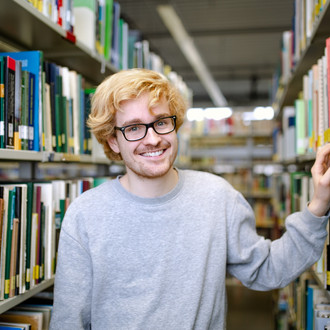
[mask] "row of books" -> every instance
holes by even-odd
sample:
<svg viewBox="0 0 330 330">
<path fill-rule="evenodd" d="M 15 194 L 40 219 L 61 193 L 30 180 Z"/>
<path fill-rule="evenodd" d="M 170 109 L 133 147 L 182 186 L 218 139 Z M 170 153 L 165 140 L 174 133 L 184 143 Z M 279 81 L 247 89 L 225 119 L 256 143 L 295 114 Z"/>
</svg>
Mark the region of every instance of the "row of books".
<svg viewBox="0 0 330 330">
<path fill-rule="evenodd" d="M 70 203 L 83 192 L 107 179 L 82 178 L 71 180 L 57 180 L 40 182 L 0 183 L 0 301 L 23 293 L 44 280 L 50 279 L 54 276 L 56 269 L 57 247 L 60 229 L 65 212 Z"/>
<path fill-rule="evenodd" d="M 182 126 L 181 131 L 185 131 L 194 136 L 227 135 L 269 135 L 273 130 L 273 122 L 270 120 L 246 120 L 246 114 L 250 114 L 250 112 L 245 112 L 237 110 L 238 111 L 234 111 L 230 117 L 225 119 L 219 119 L 197 118 L 197 117 L 193 120 L 186 120 Z M 221 115 L 221 111 L 219 108 L 219 112 Z"/>
<path fill-rule="evenodd" d="M 87 1 L 75 1 L 73 10 L 75 19 L 74 32 L 77 39 L 91 50 L 95 50 L 118 70 L 137 67 L 141 67 L 152 68 L 157 71 L 164 72 L 164 62 L 159 56 L 149 50 L 149 45 L 148 41 L 142 39 L 141 33 L 137 30 L 130 29 L 128 24 L 121 16 L 121 7 L 119 2 L 111 0 L 91 0 Z"/>
<path fill-rule="evenodd" d="M 285 288 L 286 295 L 291 306 L 291 310 L 290 314 L 295 316 L 293 318 L 297 329 L 324 329 L 324 327 L 316 327 L 316 324 L 324 322 L 323 311 L 318 315 L 316 314 L 324 309 L 324 303 L 329 304 L 330 302 L 325 292 L 330 289 L 330 284 L 328 275 L 330 268 L 328 258 L 330 250 L 329 239 L 327 239 L 321 258 L 311 268 L 311 270 L 301 275 L 299 279 Z M 294 212 L 303 210 L 313 195 L 313 181 L 310 172 L 299 171 L 290 173 L 283 173 L 274 177 L 274 193 L 275 211 L 278 215 L 280 220 L 284 221 L 285 217 Z M 319 305 L 321 302 L 310 297 L 322 296 L 322 305 Z"/>
<path fill-rule="evenodd" d="M 286 217 L 294 212 L 300 211 L 307 205 L 308 201 L 312 198 L 313 194 L 313 187 L 314 189 L 312 178 L 310 172 L 298 171 L 292 172 L 284 172 L 280 174 L 273 175 L 272 183 L 273 191 L 273 199 L 275 206 L 276 212 L 282 222 Z"/>
<path fill-rule="evenodd" d="M 84 78 L 76 72 L 43 59 L 43 51 L 26 51 L 24 52 L 0 53 L 0 85 L 3 92 L 0 96 L 0 148 L 70 153 L 75 155 L 84 154 L 90 154 L 92 149 L 91 134 L 85 123 L 90 111 L 90 98 L 95 89 L 84 89 Z"/>
<path fill-rule="evenodd" d="M 13 330 L 48 330 L 49 328 L 52 310 L 52 305 L 48 303 L 46 304 L 42 302 L 40 303 L 25 303 L 18 306 L 0 315 L 0 330 L 10 329 Z"/>
<path fill-rule="evenodd" d="M 132 68 L 148 68 L 164 74 L 170 81 L 174 83 L 191 104 L 192 98 L 191 91 L 184 82 L 182 78 L 167 65 L 159 55 L 149 49 L 149 41 L 145 40 L 139 30 L 131 29 L 127 21 L 122 18 L 121 7 L 119 2 L 111 0 L 59 0 L 26 0 L 53 22 L 59 25 L 72 35 L 70 40 L 77 40 L 87 48 L 101 56 L 105 62 L 110 64 L 117 70 Z"/>
<path fill-rule="evenodd" d="M 53 22 L 64 28 L 67 31 L 72 33 L 74 28 L 74 17 L 73 6 L 76 1 L 72 0 L 25 0 L 33 6 L 39 11 Z"/>
<path fill-rule="evenodd" d="M 274 155 L 277 160 L 289 160 L 301 155 L 314 154 L 319 147 L 330 141 L 330 104 L 329 100 L 330 90 L 330 38 L 327 38 L 324 54 L 308 71 L 303 77 L 303 89 L 292 107 L 284 107 L 281 125 L 275 129 L 273 138 L 274 144 Z"/>
<path fill-rule="evenodd" d="M 320 17 L 325 9 L 328 0 L 294 0 L 294 12 L 292 22 L 292 29 L 283 32 L 281 42 L 282 46 L 281 51 L 281 59 L 273 78 L 274 96 L 279 87 L 288 83 L 294 69 L 309 43 Z"/>
<path fill-rule="evenodd" d="M 330 326 L 330 300 L 329 296 L 324 289 L 321 288 L 314 277 L 310 272 L 306 272 L 295 281 L 280 291 L 281 303 L 283 306 L 278 308 L 286 311 L 286 326 L 280 327 L 278 329 L 287 329 L 288 325 L 293 329 L 320 330 L 328 329 Z"/>
</svg>

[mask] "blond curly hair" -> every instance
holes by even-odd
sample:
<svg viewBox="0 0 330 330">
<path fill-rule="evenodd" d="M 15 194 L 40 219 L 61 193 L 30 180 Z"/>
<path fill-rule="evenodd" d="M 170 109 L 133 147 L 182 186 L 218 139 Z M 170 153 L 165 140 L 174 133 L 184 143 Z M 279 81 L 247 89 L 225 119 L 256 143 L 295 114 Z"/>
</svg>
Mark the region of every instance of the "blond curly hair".
<svg viewBox="0 0 330 330">
<path fill-rule="evenodd" d="M 145 93 L 149 93 L 149 107 L 150 111 L 162 100 L 167 100 L 171 116 L 176 114 L 176 131 L 182 125 L 187 107 L 186 101 L 177 89 L 169 81 L 166 77 L 154 71 L 145 69 L 130 69 L 128 70 L 123 70 L 106 78 L 97 88 L 92 98 L 91 113 L 87 121 L 88 126 L 98 141 L 103 147 L 106 156 L 111 160 L 122 160 L 121 155 L 114 152 L 108 145 L 108 139 L 115 134 L 115 116 L 117 111 L 122 111 L 121 106 L 122 102 L 138 98 Z"/>
</svg>

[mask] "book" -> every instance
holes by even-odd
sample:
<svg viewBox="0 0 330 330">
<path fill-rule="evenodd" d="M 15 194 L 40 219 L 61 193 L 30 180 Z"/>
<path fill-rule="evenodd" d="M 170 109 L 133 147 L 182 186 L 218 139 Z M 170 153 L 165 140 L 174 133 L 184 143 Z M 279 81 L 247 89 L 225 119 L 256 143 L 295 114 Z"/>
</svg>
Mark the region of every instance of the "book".
<svg viewBox="0 0 330 330">
<path fill-rule="evenodd" d="M 97 0 L 96 3 L 96 9 L 95 34 L 95 48 L 96 50 L 99 55 L 104 56 L 105 33 L 105 15 L 106 9 L 105 0 Z"/>
<path fill-rule="evenodd" d="M 4 191 L 4 187 L 2 186 L 0 186 L 0 250 L 1 248 L 2 239 L 3 231 L 3 220 L 5 209 Z"/>
<path fill-rule="evenodd" d="M 15 71 L 16 67 L 15 60 L 8 56 L 4 57 L 5 62 L 4 81 L 5 88 L 4 107 L 4 124 L 5 132 L 4 130 L 5 138 L 5 147 L 12 149 L 14 148 L 14 136 L 15 114 Z"/>
<path fill-rule="evenodd" d="M 128 68 L 128 61 L 129 63 L 128 57 L 129 47 L 128 49 L 129 30 L 129 26 L 127 22 L 122 19 L 120 19 L 120 69 L 123 70 L 127 70 Z"/>
<path fill-rule="evenodd" d="M 29 262 L 30 266 L 30 276 L 29 280 L 27 280 L 29 284 L 29 288 L 33 288 L 37 283 L 39 279 L 39 274 L 38 272 L 39 268 L 37 264 L 37 259 L 38 233 L 39 222 L 38 213 L 32 213 L 31 232 L 31 236 L 30 241 L 31 239 L 30 258 Z"/>
<path fill-rule="evenodd" d="M 15 296 L 16 288 L 16 274 L 17 258 L 18 244 L 19 238 L 18 240 L 19 226 L 19 220 L 18 218 L 14 218 L 12 228 L 13 226 L 12 233 L 11 251 L 10 260 L 10 281 L 9 296 L 10 298 Z"/>
<path fill-rule="evenodd" d="M 83 120 L 84 134 L 83 136 L 84 154 L 91 154 L 92 150 L 92 142 L 91 133 L 86 124 L 86 122 L 91 111 L 91 100 L 95 92 L 95 88 L 91 88 L 89 89 L 85 89 L 84 92 L 84 113 Z"/>
<path fill-rule="evenodd" d="M 27 194 L 26 211 L 26 252 L 25 263 L 26 261 L 25 268 L 25 286 L 26 290 L 30 290 L 31 284 L 32 272 L 33 268 L 31 268 L 31 256 L 32 242 L 31 238 L 32 238 L 33 208 L 33 190 L 34 192 L 33 184 L 32 182 L 28 182 L 26 183 L 27 187 L 27 191 L 26 196 Z"/>
<path fill-rule="evenodd" d="M 43 316 L 42 312 L 25 311 L 11 310 L 1 314 L 0 315 L 0 322 L 11 322 L 20 323 L 31 324 L 31 330 L 42 330 L 43 328 Z"/>
<path fill-rule="evenodd" d="M 27 304 L 22 304 L 20 305 L 15 307 L 14 310 L 31 311 L 37 312 L 41 312 L 43 316 L 43 330 L 48 330 L 49 328 L 50 321 L 52 309 L 52 306 L 47 305 Z"/>
<path fill-rule="evenodd" d="M 2 186 L 2 197 L 4 208 L 3 207 L 2 228 L 2 232 L 1 247 L 0 252 L 1 250 L 0 261 L 0 300 L 4 300 L 5 286 L 5 278 L 6 262 L 6 258 L 7 236 L 8 214 L 9 192 L 10 188 L 6 186 Z"/>
<path fill-rule="evenodd" d="M 0 148 L 4 148 L 5 146 L 4 142 L 5 136 L 5 130 L 4 126 L 5 124 L 4 119 L 5 121 L 4 115 L 5 117 L 4 110 L 4 100 L 5 94 L 4 75 L 4 63 L 5 61 L 3 56 L 0 56 Z"/>
<path fill-rule="evenodd" d="M 325 110 L 328 114 L 328 120 L 326 124 L 327 129 L 328 143 L 330 140 L 330 38 L 327 38 L 326 41 L 325 56 L 326 54 L 326 66 L 325 64 L 326 70 L 326 74 L 327 72 L 326 78 L 327 76 L 326 83 L 327 94 L 328 98 L 327 109 Z"/>
<path fill-rule="evenodd" d="M 22 70 L 26 70 L 34 75 L 34 80 L 33 84 L 34 88 L 33 90 L 36 96 L 34 100 L 33 109 L 33 137 L 32 150 L 37 151 L 41 151 L 41 116 L 42 108 L 41 101 L 39 97 L 41 94 L 41 77 L 43 65 L 43 52 L 38 50 L 32 50 L 34 51 L 11 52 L 4 53 L 0 53 L 0 56 L 9 56 L 15 60 L 18 60 L 22 62 Z"/>
<path fill-rule="evenodd" d="M 22 150 L 28 150 L 29 146 L 29 133 L 28 135 L 29 127 L 29 76 L 29 72 L 25 70 L 22 70 L 21 92 L 21 123 L 19 131 L 20 131 L 21 149 Z"/>
<path fill-rule="evenodd" d="M 51 98 L 50 87 L 48 83 L 44 82 L 44 93 L 43 114 L 43 150 L 45 151 L 49 151 L 49 152 L 53 151 L 52 142 L 52 129 Z"/>
<path fill-rule="evenodd" d="M 78 41 L 80 42 L 91 50 L 95 50 L 95 34 L 96 36 L 95 27 L 96 15 L 95 0 L 74 0 L 73 14 L 75 18 L 74 32 Z"/>
<path fill-rule="evenodd" d="M 40 281 L 40 268 L 41 266 L 40 253 L 42 237 L 41 236 L 42 210 L 42 206 L 41 195 L 42 187 L 39 185 L 35 184 L 34 187 L 33 209 L 33 213 L 37 215 L 37 226 L 35 234 L 36 234 L 35 241 L 35 249 L 36 247 L 35 254 L 35 267 L 33 272 L 34 276 L 35 284 L 38 284 Z"/>
<path fill-rule="evenodd" d="M 112 36 L 113 20 L 113 0 L 105 0 L 105 24 L 104 49 L 104 58 L 108 61 L 112 60 L 111 59 Z"/>
<path fill-rule="evenodd" d="M 9 190 L 8 203 L 7 227 L 7 231 L 6 236 L 7 239 L 6 248 L 5 276 L 4 281 L 4 297 L 5 299 L 9 298 L 10 290 L 10 279 L 11 281 L 10 275 L 11 255 L 12 243 L 13 227 L 15 211 L 15 197 L 16 191 L 14 187 L 13 189 Z"/>
<path fill-rule="evenodd" d="M 41 218 L 41 228 L 43 229 L 41 235 L 41 244 L 43 251 L 43 257 L 41 257 L 42 263 L 42 271 L 44 279 L 49 279 L 53 277 L 54 273 L 52 268 L 55 261 L 55 222 L 54 215 L 53 182 L 47 182 L 43 183 L 35 183 L 35 186 L 41 188 L 40 202 L 43 204 L 44 214 Z"/>
<path fill-rule="evenodd" d="M 31 325 L 29 324 L 20 323 L 8 322 L 0 322 L 0 330 L 10 329 L 11 330 L 29 330 L 31 329 Z"/>
<path fill-rule="evenodd" d="M 72 106 L 73 128 L 73 151 L 75 155 L 79 155 L 81 151 L 80 146 L 80 126 L 84 124 L 81 121 L 80 110 L 83 105 L 81 101 L 82 79 L 81 75 L 76 72 L 72 70 L 69 73 L 70 88 L 72 99 Z"/>
<path fill-rule="evenodd" d="M 34 105 L 36 100 L 35 99 L 36 94 L 35 83 L 35 75 L 29 71 L 28 76 L 28 89 L 29 93 L 28 96 L 28 150 L 34 150 L 35 128 L 35 110 L 36 110 Z"/>
<path fill-rule="evenodd" d="M 52 150 L 56 152 L 57 146 L 57 137 L 56 133 L 58 129 L 56 126 L 55 106 L 56 84 L 56 77 L 58 73 L 58 69 L 57 65 L 51 62 L 45 61 L 44 65 L 45 73 L 45 80 L 47 85 L 49 85 L 50 101 L 51 124 L 52 138 Z"/>
<path fill-rule="evenodd" d="M 119 3 L 115 1 L 113 1 L 113 16 L 112 21 L 113 25 L 112 26 L 112 36 L 111 57 L 111 62 L 114 66 L 115 68 L 119 69 L 120 58 L 119 57 L 120 49 L 119 51 L 120 33 L 119 21 L 120 17 L 120 8 L 121 8 Z"/>
<path fill-rule="evenodd" d="M 318 90 L 318 102 L 317 100 L 318 107 L 317 111 L 318 121 L 318 126 L 317 130 L 318 134 L 316 138 L 317 142 L 317 148 L 324 145 L 325 122 L 324 120 L 325 116 L 325 107 L 324 82 L 323 65 L 324 61 L 321 57 L 317 62 L 318 72 L 318 85 L 319 83 Z"/>
<path fill-rule="evenodd" d="M 21 103 L 21 99 L 22 71 L 22 62 L 20 61 L 15 61 L 15 101 L 14 122 L 14 149 L 17 150 L 21 150 L 21 143 L 19 131 L 21 124 L 21 110 L 22 112 Z"/>
<path fill-rule="evenodd" d="M 306 130 L 305 132 L 306 127 L 305 120 L 306 120 L 305 109 L 305 101 L 302 99 L 298 99 L 296 100 L 295 101 L 295 154 L 298 155 L 303 155 L 305 154 L 307 149 L 305 144 L 306 140 Z"/>
</svg>

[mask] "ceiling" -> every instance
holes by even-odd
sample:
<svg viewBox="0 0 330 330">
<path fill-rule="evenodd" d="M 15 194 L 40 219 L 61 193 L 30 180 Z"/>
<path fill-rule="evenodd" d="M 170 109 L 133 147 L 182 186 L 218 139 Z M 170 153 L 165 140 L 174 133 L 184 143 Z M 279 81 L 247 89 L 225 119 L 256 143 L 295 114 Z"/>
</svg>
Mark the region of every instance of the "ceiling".
<svg viewBox="0 0 330 330">
<path fill-rule="evenodd" d="M 271 86 L 272 76 L 280 60 L 281 40 L 282 32 L 290 29 L 294 10 L 293 1 L 282 0 L 168 0 L 118 0 L 121 6 L 121 15 L 128 23 L 130 28 L 141 30 L 142 38 L 149 41 L 151 51 L 155 52 L 181 76 L 193 93 L 193 107 L 204 107 L 213 106 L 213 103 L 188 62 L 163 23 L 157 11 L 157 5 L 169 4 L 173 7 L 188 32 L 192 38 L 204 61 L 230 106 L 234 107 L 259 105 L 263 106 L 271 104 Z"/>
</svg>

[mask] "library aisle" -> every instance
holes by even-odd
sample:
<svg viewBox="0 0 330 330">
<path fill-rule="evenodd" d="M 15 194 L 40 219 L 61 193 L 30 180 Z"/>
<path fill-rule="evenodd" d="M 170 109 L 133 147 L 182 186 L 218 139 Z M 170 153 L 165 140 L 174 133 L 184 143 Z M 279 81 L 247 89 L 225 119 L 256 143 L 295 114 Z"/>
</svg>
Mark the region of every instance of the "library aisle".
<svg viewBox="0 0 330 330">
<path fill-rule="evenodd" d="M 227 285 L 228 310 L 227 321 L 227 330 L 238 330 L 242 329 L 247 330 L 275 330 L 273 291 L 265 292 L 260 292 L 251 290 L 240 284 L 232 284 Z"/>
</svg>

